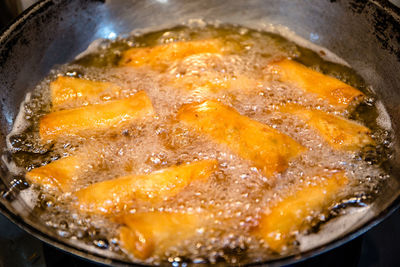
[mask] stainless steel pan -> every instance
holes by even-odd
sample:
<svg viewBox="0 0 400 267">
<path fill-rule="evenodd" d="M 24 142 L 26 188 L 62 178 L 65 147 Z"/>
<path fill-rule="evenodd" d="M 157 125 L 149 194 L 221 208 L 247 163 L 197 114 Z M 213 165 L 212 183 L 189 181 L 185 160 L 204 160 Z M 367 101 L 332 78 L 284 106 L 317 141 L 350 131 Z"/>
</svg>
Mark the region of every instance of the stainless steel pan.
<svg viewBox="0 0 400 267">
<path fill-rule="evenodd" d="M 343 244 L 368 230 L 381 221 L 398 207 L 400 203 L 399 163 L 400 109 L 400 10 L 384 0 L 252 0 L 244 1 L 208 0 L 198 1 L 176 0 L 110 0 L 104 1 L 94 0 L 76 1 L 45 0 L 39 2 L 23 14 L 0 35 L 0 151 L 5 151 L 5 137 L 9 132 L 25 94 L 35 86 L 56 65 L 68 62 L 85 49 L 93 41 L 99 38 L 108 38 L 122 34 L 126 34 L 135 29 L 152 28 L 157 29 L 175 25 L 193 18 L 202 18 L 207 20 L 244 25 L 253 28 L 264 28 L 271 24 L 284 25 L 305 39 L 327 48 L 347 61 L 374 89 L 386 107 L 391 119 L 394 132 L 394 154 L 390 161 L 391 169 L 391 178 L 384 183 L 377 198 L 368 209 L 360 209 L 356 213 L 339 217 L 325 225 L 308 247 L 302 247 L 302 253 L 275 259 L 267 263 L 274 265 L 287 264 L 307 258 Z M 0 211 L 23 229 L 42 240 L 64 250 L 91 260 L 108 264 L 123 265 L 128 263 L 125 259 L 101 249 L 96 249 L 62 238 L 53 230 L 46 227 L 31 211 L 20 192 L 24 185 L 20 177 L 12 177 L 3 163 L 0 167 Z M 3 154 L 3 160 L 7 160 L 7 154 Z"/>
</svg>

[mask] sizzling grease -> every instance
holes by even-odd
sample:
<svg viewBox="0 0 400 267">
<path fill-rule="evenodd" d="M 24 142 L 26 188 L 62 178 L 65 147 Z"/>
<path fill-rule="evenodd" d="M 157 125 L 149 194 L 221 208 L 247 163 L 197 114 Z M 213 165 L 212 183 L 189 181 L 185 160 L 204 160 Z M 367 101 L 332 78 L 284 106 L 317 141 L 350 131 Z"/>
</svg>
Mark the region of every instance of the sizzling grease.
<svg viewBox="0 0 400 267">
<path fill-rule="evenodd" d="M 175 196 L 158 203 L 130 201 L 125 208 L 130 213 L 161 211 L 192 213 L 201 212 L 206 213 L 205 224 L 199 225 L 195 235 L 168 248 L 160 254 L 153 255 L 146 261 L 156 263 L 186 260 L 190 262 L 215 262 L 223 260 L 233 263 L 258 261 L 276 257 L 266 243 L 250 233 L 258 222 L 263 211 L 268 210 L 304 181 L 313 183 L 307 179 L 328 170 L 343 170 L 350 181 L 338 198 L 343 200 L 355 197 L 362 203 L 372 196 L 378 184 L 386 175 L 379 165 L 386 160 L 389 143 L 388 132 L 377 125 L 373 94 L 354 71 L 346 67 L 324 61 L 315 53 L 275 35 L 232 26 L 208 26 L 204 28 L 179 27 L 171 29 L 103 43 L 98 52 L 86 56 L 56 70 L 35 89 L 31 98 L 21 111 L 29 124 L 26 130 L 10 135 L 14 162 L 27 171 L 65 156 L 79 156 L 81 164 L 72 186 L 72 193 L 91 184 L 133 174 L 146 174 L 175 165 L 198 160 L 217 159 L 220 167 L 204 182 L 194 181 Z M 350 152 L 334 149 L 312 128 L 293 114 L 274 112 L 277 105 L 293 103 L 335 114 L 344 113 L 326 102 L 279 81 L 273 73 L 265 72 L 265 67 L 271 62 L 285 58 L 293 58 L 306 65 L 335 77 L 363 91 L 368 97 L 352 112 L 344 112 L 345 116 L 355 119 L 371 129 L 376 145 L 365 146 L 361 151 Z M 82 136 L 59 138 L 54 142 L 43 143 L 38 135 L 39 119 L 51 111 L 49 84 L 59 75 L 110 82 L 119 86 L 118 95 L 111 91 L 98 97 L 83 101 L 75 101 L 56 108 L 67 109 L 129 97 L 140 91 L 146 92 L 152 102 L 156 116 L 136 123 L 98 133 L 87 132 Z M 241 114 L 271 127 L 289 136 L 306 148 L 304 152 L 290 161 L 287 169 L 270 179 L 260 170 L 225 146 L 212 141 L 176 119 L 176 114 L 183 104 L 203 101 L 213 99 L 235 109 Z M 70 192 L 61 194 L 48 188 L 36 188 L 41 193 L 35 210 L 47 225 L 54 228 L 62 236 L 79 240 L 124 255 L 119 245 L 118 234 L 120 224 L 108 217 L 79 213 L 74 207 L 76 200 Z M 200 40 L 220 37 L 234 46 L 234 52 L 225 54 L 203 53 L 188 56 L 156 69 L 146 65 L 136 67 L 117 67 L 126 48 L 151 46 L 180 41 Z M 326 212 L 318 212 L 306 220 L 311 221 L 310 226 L 326 219 Z M 282 253 L 289 253 L 297 248 L 293 242 Z"/>
</svg>

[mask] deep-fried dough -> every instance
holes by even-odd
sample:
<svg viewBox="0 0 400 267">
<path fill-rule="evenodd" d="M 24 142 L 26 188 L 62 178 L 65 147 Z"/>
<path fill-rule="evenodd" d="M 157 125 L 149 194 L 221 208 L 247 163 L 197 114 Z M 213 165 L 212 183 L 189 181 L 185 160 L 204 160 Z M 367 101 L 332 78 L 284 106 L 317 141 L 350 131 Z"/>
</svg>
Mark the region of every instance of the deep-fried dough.
<svg viewBox="0 0 400 267">
<path fill-rule="evenodd" d="M 217 101 L 208 100 L 201 103 L 194 103 L 185 105 L 178 111 L 178 119 L 185 124 L 199 132 L 208 136 L 213 140 L 218 143 L 226 145 L 233 151 L 242 157 L 250 161 L 266 175 L 270 177 L 277 173 L 284 171 L 288 166 L 289 161 L 304 151 L 304 147 L 288 136 L 279 132 L 271 127 L 251 119 L 240 114 L 234 109 L 224 105 Z"/>
<path fill-rule="evenodd" d="M 306 217 L 311 215 L 315 212 L 320 212 L 335 201 L 338 193 L 349 182 L 342 171 L 335 173 L 329 173 L 323 174 L 313 177 L 312 181 L 306 180 L 303 185 L 298 188 L 294 188 L 294 193 L 285 197 L 267 213 L 262 215 L 258 227 L 254 230 L 254 234 L 266 241 L 270 249 L 280 253 L 282 248 L 295 238 L 293 232 L 299 231 L 310 225 L 306 221 Z"/>
<path fill-rule="evenodd" d="M 41 139 L 44 141 L 52 140 L 61 136 L 78 135 L 84 135 L 86 131 L 101 131 L 126 124 L 151 115 L 154 113 L 152 104 L 146 93 L 142 91 L 129 98 L 107 102 L 107 103 L 91 105 L 84 107 L 74 109 L 58 111 L 48 114 L 41 118 L 39 131 Z"/>
<path fill-rule="evenodd" d="M 134 200 L 138 200 L 152 202 L 158 202 L 162 201 L 166 198 L 171 197 L 177 194 L 190 183 L 196 180 L 207 180 L 210 175 L 216 170 L 218 164 L 217 160 L 202 160 L 187 164 L 183 164 L 178 166 L 174 166 L 147 174 L 141 175 L 131 175 L 93 184 L 76 192 L 75 195 L 78 200 L 78 208 L 82 211 L 94 213 L 108 214 L 122 210 L 127 203 Z"/>
<path fill-rule="evenodd" d="M 32 169 L 32 170 L 26 173 L 26 177 L 30 182 L 54 189 L 57 189 L 66 192 L 71 191 L 74 179 L 77 178 L 77 174 L 81 167 L 80 162 L 78 157 L 74 156 L 69 156 L 52 162 L 44 166 Z"/>
<path fill-rule="evenodd" d="M 118 221 L 126 225 L 120 228 L 119 237 L 121 241 L 121 245 L 125 251 L 142 260 L 151 256 L 155 253 L 161 254 L 170 247 L 178 244 L 184 240 L 188 239 L 196 234 L 196 228 L 200 227 L 201 223 L 201 219 L 199 215 L 195 214 L 176 213 L 168 212 L 159 212 L 150 212 L 124 215 L 119 217 Z"/>
<path fill-rule="evenodd" d="M 122 88 L 110 82 L 104 82 L 92 81 L 84 79 L 69 77 L 59 76 L 56 80 L 50 83 L 51 97 L 52 105 L 53 109 L 57 109 L 66 105 L 70 105 L 77 102 L 82 102 L 89 101 L 93 99 L 99 98 L 100 94 L 106 92 L 110 94 L 118 95 L 118 93 Z"/>
<path fill-rule="evenodd" d="M 286 59 L 281 61 L 272 63 L 267 67 L 270 72 L 278 74 L 279 78 L 279 81 L 291 84 L 306 92 L 314 94 L 319 98 L 326 100 L 330 104 L 341 110 L 345 110 L 352 102 L 364 96 L 364 94 L 355 88 L 342 82 L 335 78 L 323 74 L 308 68 L 301 64 L 291 60 Z"/>
<path fill-rule="evenodd" d="M 185 41 L 180 41 L 152 47 L 136 48 L 132 48 L 124 52 L 119 63 L 120 66 L 126 66 L 137 67 L 147 65 L 155 69 L 163 69 L 173 62 L 184 58 L 191 55 L 203 53 L 224 53 L 230 50 L 230 48 L 224 44 L 223 40 L 217 39 L 206 39 L 208 40 Z"/>
<path fill-rule="evenodd" d="M 354 121 L 350 120 L 318 110 L 307 109 L 297 105 L 289 105 L 279 108 L 280 111 L 294 114 L 302 119 L 322 136 L 329 145 L 338 150 L 356 151 L 366 145 L 375 143 L 371 137 L 371 131 L 366 127 Z"/>
</svg>

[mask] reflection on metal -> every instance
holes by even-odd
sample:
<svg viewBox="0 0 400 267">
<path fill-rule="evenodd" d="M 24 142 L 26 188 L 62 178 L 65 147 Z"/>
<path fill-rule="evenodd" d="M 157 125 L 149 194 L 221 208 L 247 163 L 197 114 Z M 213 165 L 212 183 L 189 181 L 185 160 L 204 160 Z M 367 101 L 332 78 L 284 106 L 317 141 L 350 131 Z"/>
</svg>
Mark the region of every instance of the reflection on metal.
<svg viewBox="0 0 400 267">
<path fill-rule="evenodd" d="M 398 6 L 400 6 L 400 0 L 388 0 L 391 2 L 395 5 Z"/>
<path fill-rule="evenodd" d="M 310 41 L 314 42 L 318 40 L 319 38 L 319 37 L 318 33 L 310 33 Z"/>
</svg>

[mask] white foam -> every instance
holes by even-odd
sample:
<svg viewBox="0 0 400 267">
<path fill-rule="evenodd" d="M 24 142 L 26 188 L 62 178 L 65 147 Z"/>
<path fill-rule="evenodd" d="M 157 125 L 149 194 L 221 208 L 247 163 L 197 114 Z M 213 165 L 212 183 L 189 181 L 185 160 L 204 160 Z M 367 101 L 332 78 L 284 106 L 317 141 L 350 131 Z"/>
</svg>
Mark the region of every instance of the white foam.
<svg viewBox="0 0 400 267">
<path fill-rule="evenodd" d="M 86 49 L 75 57 L 76 61 L 77 60 L 83 57 L 96 52 L 99 50 L 100 45 L 106 41 L 108 39 L 100 38 L 91 43 Z"/>
<path fill-rule="evenodd" d="M 25 217 L 29 215 L 32 211 L 36 204 L 38 200 L 38 192 L 34 191 L 32 188 L 28 188 L 19 192 L 18 197 L 18 198 L 11 202 L 11 205 L 18 215 Z"/>
<path fill-rule="evenodd" d="M 378 100 L 377 102 L 376 100 L 376 107 L 378 112 L 378 116 L 376 120 L 377 124 L 381 127 L 386 130 L 392 130 L 391 120 L 389 115 L 387 111 L 382 102 L 383 101 Z"/>
</svg>

